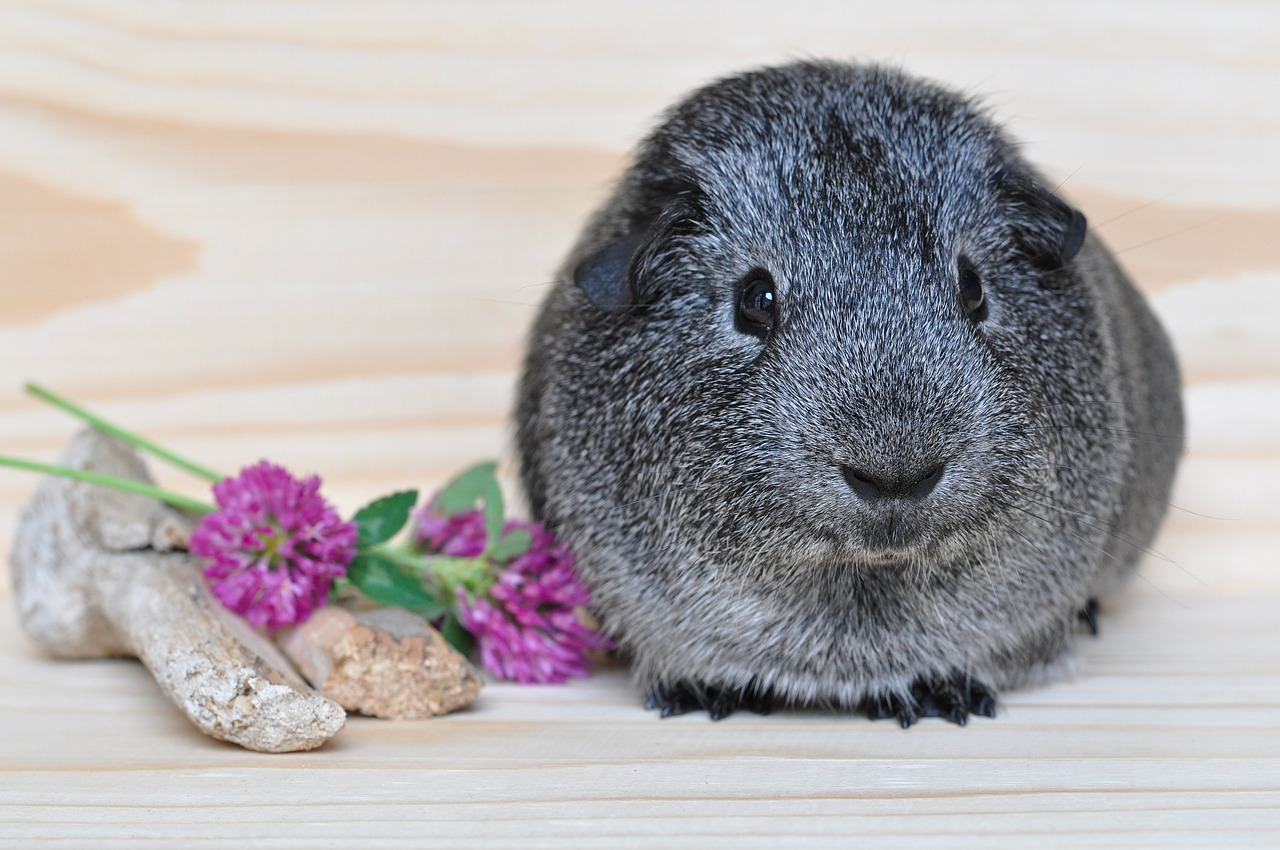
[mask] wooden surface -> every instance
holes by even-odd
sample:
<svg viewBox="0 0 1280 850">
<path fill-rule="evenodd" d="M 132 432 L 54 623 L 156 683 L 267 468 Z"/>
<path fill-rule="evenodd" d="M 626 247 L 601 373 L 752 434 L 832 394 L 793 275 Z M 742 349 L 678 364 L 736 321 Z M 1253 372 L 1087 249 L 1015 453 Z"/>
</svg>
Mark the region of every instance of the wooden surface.
<svg viewBox="0 0 1280 850">
<path fill-rule="evenodd" d="M 829 3 L 463 4 L 14 0 L 0 8 L 0 452 L 52 459 L 76 426 L 21 396 L 20 381 L 34 377 L 215 466 L 230 470 L 263 456 L 322 474 L 344 511 L 399 485 L 433 486 L 464 462 L 509 453 L 511 389 L 531 311 L 578 227 L 655 113 L 689 87 L 736 68 L 803 55 L 877 57 L 984 94 L 1128 265 L 1173 333 L 1188 377 L 1189 448 L 1166 529 L 1137 583 L 1107 606 L 1101 638 L 1084 644 L 1075 681 L 1005 696 L 1000 716 L 962 729 L 932 721 L 910 729 L 815 713 L 664 720 L 645 714 L 620 668 L 565 688 L 488 687 L 472 712 L 405 724 L 355 718 L 330 748 L 302 756 L 260 756 L 200 737 L 132 662 L 52 663 L 19 634 L 6 581 L 0 599 L 0 846 L 425 846 L 456 847 L 839 846 L 1280 846 L 1280 95 L 1280 8 L 1265 2 L 896 4 L 840 11 Z M 6 550 L 32 478 L 0 473 L 0 548 Z"/>
</svg>

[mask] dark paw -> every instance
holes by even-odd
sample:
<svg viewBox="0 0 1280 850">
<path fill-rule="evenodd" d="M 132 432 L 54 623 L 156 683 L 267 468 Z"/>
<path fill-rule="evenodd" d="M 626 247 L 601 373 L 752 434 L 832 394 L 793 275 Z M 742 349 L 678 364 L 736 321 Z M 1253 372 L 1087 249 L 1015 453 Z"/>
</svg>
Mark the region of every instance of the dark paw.
<svg viewBox="0 0 1280 850">
<path fill-rule="evenodd" d="M 959 725 L 965 725 L 970 714 L 988 717 L 995 717 L 995 695 L 987 686 L 964 675 L 958 674 L 948 679 L 919 679 L 912 685 L 910 697 L 904 698 L 894 694 L 888 694 L 869 700 L 865 705 L 867 716 L 873 720 L 895 717 L 904 729 L 924 717 L 941 717 Z"/>
<path fill-rule="evenodd" d="M 772 697 L 768 692 L 759 690 L 753 682 L 741 689 L 724 689 L 681 683 L 657 686 L 649 693 L 645 705 L 645 709 L 659 709 L 662 718 L 684 714 L 693 711 L 706 710 L 712 720 L 719 720 L 741 709 L 764 715 L 770 713 L 772 706 Z"/>
<path fill-rule="evenodd" d="M 877 697 L 867 702 L 865 706 L 867 716 L 872 720 L 880 720 L 890 718 L 897 718 L 904 729 L 919 719 L 918 706 L 913 700 L 904 700 L 893 694 L 888 694 Z"/>
<path fill-rule="evenodd" d="M 1086 602 L 1084 606 L 1077 612 L 1077 619 L 1091 635 L 1098 636 L 1098 627 L 1097 618 L 1099 611 L 1099 604 L 1096 598 L 1091 597 Z"/>
</svg>

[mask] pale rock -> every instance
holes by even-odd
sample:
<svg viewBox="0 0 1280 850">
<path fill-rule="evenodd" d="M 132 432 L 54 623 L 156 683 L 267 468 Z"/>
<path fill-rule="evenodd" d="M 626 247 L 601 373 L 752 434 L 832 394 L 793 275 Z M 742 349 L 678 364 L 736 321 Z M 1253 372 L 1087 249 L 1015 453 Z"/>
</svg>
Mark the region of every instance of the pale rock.
<svg viewBox="0 0 1280 850">
<path fill-rule="evenodd" d="M 287 752 L 317 748 L 343 728 L 346 715 L 341 707 L 309 688 L 268 640 L 212 597 L 202 576 L 200 560 L 182 551 L 192 527 L 191 518 L 153 499 L 105 487 L 51 477 L 42 482 L 20 521 L 10 558 L 20 621 L 29 635 L 53 655 L 66 658 L 137 656 L 150 671 L 165 695 L 205 734 L 263 752 Z M 143 464 L 129 446 L 91 429 L 78 435 L 61 458 L 62 465 L 150 482 Z"/>
</svg>

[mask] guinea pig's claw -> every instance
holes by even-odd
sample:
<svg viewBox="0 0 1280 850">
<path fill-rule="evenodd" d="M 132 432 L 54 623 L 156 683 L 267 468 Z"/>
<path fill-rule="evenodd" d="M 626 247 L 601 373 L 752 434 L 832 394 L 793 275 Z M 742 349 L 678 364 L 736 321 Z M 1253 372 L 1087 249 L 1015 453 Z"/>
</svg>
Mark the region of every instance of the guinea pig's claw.
<svg viewBox="0 0 1280 850">
<path fill-rule="evenodd" d="M 897 718 L 904 728 L 908 728 L 917 717 L 913 705 L 892 694 L 886 694 L 870 700 L 865 705 L 866 712 L 869 719 L 876 720 L 891 718 Z"/>
<path fill-rule="evenodd" d="M 660 709 L 660 716 L 664 718 L 681 715 L 700 707 L 698 697 L 690 690 L 682 686 L 677 686 L 670 688 L 664 688 L 660 686 L 654 689 L 650 694 L 646 702 L 646 708 L 655 708 Z"/>
<path fill-rule="evenodd" d="M 975 690 L 974 696 L 970 699 L 969 709 L 971 713 L 981 716 L 992 718 L 996 717 L 996 702 L 995 697 L 979 685 Z"/>
<path fill-rule="evenodd" d="M 906 698 L 895 694 L 885 694 L 867 701 L 865 705 L 868 718 L 875 720 L 895 717 L 904 730 L 923 717 L 940 717 L 961 726 L 966 725 L 970 714 L 988 717 L 995 717 L 995 697 L 988 687 L 962 673 L 945 680 L 919 679 L 912 685 L 910 697 Z"/>
<path fill-rule="evenodd" d="M 729 716 L 742 704 L 724 691 L 716 692 L 711 698 L 709 706 L 707 708 L 711 720 L 716 721 Z"/>
<path fill-rule="evenodd" d="M 772 707 L 772 697 L 766 692 L 762 693 L 752 683 L 740 690 L 703 687 L 682 683 L 672 685 L 655 687 L 649 692 L 645 704 L 646 710 L 659 709 L 661 718 L 679 715 L 698 710 L 706 710 L 713 721 L 723 719 L 739 709 L 767 715 Z"/>
<path fill-rule="evenodd" d="M 692 689 L 683 683 L 668 686 L 660 685 L 656 686 L 649 692 L 645 704 L 646 710 L 658 709 L 662 718 L 681 715 L 701 707 L 701 697 Z"/>
<path fill-rule="evenodd" d="M 1096 598 L 1090 597 L 1077 614 L 1077 619 L 1081 622 L 1091 635 L 1098 636 L 1098 626 L 1097 617 L 1099 610 L 1099 604 Z"/>
</svg>

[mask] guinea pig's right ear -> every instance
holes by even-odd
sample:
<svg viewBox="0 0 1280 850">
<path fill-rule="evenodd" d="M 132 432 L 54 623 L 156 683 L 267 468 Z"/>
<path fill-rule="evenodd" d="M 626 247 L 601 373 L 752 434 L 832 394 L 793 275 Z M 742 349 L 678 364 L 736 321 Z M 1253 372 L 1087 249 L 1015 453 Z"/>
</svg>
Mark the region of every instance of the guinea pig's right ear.
<svg viewBox="0 0 1280 850">
<path fill-rule="evenodd" d="M 574 271 L 574 282 L 596 306 L 611 312 L 620 311 L 632 306 L 633 300 L 630 283 L 630 269 L 633 258 L 643 241 L 643 235 L 628 235 L 609 243 L 581 263 Z"/>
<path fill-rule="evenodd" d="M 691 217 L 694 211 L 688 203 L 676 202 L 666 207 L 658 215 L 636 227 L 635 231 L 609 242 L 582 261 L 573 273 L 574 282 L 596 306 L 611 312 L 620 312 L 650 303 L 656 293 L 651 281 L 660 271 L 663 249 Z"/>
</svg>

